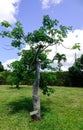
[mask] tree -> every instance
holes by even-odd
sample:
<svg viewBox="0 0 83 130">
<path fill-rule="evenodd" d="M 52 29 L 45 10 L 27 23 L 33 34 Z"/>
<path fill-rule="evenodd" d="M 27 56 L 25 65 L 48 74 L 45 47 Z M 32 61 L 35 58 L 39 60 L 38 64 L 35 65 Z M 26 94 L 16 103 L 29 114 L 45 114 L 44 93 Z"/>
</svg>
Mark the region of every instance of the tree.
<svg viewBox="0 0 83 130">
<path fill-rule="evenodd" d="M 75 61 L 73 65 L 69 68 L 69 73 L 71 81 L 71 85 L 76 87 L 77 86 L 81 87 L 82 85 L 83 87 L 83 56 L 82 54 L 79 58 L 75 59 Z"/>
<path fill-rule="evenodd" d="M 16 88 L 19 88 L 19 84 L 23 78 L 23 77 L 22 73 L 24 69 L 24 65 L 20 62 L 22 61 L 15 61 L 12 63 L 11 64 L 9 67 L 12 69 L 12 75 L 11 80 L 12 84 L 16 84 Z"/>
<path fill-rule="evenodd" d="M 1 62 L 0 63 L 0 72 L 4 71 L 4 68 Z"/>
<path fill-rule="evenodd" d="M 58 66 L 58 70 L 61 71 L 61 67 L 62 65 L 61 61 L 63 60 L 65 62 L 67 60 L 65 54 L 61 54 L 57 53 L 56 54 L 53 59 L 53 60 L 57 60 L 58 61 L 58 65 L 56 66 Z"/>
<path fill-rule="evenodd" d="M 7 84 L 7 79 L 10 74 L 10 72 L 6 70 L 5 70 L 1 72 L 0 73 L 0 79 L 3 85 L 6 84 Z"/>
<path fill-rule="evenodd" d="M 25 34 L 22 27 L 21 23 L 17 21 L 14 27 L 13 27 L 6 21 L 2 22 L 1 25 L 8 28 L 9 27 L 12 29 L 10 30 L 2 31 L 0 34 L 3 38 L 5 36 L 10 38 L 12 39 L 11 44 L 13 46 L 18 48 L 22 47 L 22 45 L 27 43 L 29 45 L 30 49 L 19 54 L 22 55 L 23 61 L 24 62 L 26 63 L 27 69 L 30 73 L 30 71 L 34 71 L 35 73 L 35 79 L 33 85 L 33 95 L 32 93 L 33 101 L 33 110 L 38 112 L 34 115 L 34 119 L 38 120 L 41 119 L 40 106 L 39 86 L 40 78 L 40 70 L 43 65 L 43 69 L 44 68 L 48 66 L 48 62 L 47 58 L 44 57 L 43 52 L 45 55 L 48 48 L 49 47 L 58 44 L 58 45 L 62 44 L 63 40 L 67 37 L 67 32 L 72 28 L 70 27 L 66 27 L 58 23 L 60 22 L 55 19 L 56 20 L 52 20 L 48 15 L 44 16 L 42 25 L 39 29 L 32 32 L 33 33 L 28 33 L 26 36 Z M 26 60 L 25 56 L 28 56 L 28 60 Z M 45 61 L 43 60 L 42 62 L 42 59 L 45 59 Z M 24 59 L 23 57 L 24 55 Z"/>
</svg>

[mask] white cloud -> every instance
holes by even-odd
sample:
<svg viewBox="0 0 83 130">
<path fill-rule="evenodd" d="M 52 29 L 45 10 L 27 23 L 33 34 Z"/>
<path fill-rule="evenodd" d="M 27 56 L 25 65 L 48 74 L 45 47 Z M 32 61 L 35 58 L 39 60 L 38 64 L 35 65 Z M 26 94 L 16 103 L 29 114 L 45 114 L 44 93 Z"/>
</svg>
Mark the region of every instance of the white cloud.
<svg viewBox="0 0 83 130">
<path fill-rule="evenodd" d="M 30 48 L 30 47 L 27 43 L 26 46 L 21 50 L 29 50 Z"/>
<path fill-rule="evenodd" d="M 80 43 L 80 48 L 81 50 L 80 51 L 76 49 L 77 50 L 66 49 L 60 45 L 61 46 L 57 46 L 57 52 L 59 52 L 61 54 L 65 54 L 67 58 L 67 61 L 64 63 L 62 64 L 65 65 L 61 68 L 64 70 L 67 70 L 71 65 L 72 67 L 73 62 L 74 64 L 75 58 L 75 53 L 77 58 L 80 57 L 81 54 L 83 54 L 83 30 L 77 29 L 73 31 L 71 31 L 69 32 L 66 39 L 64 39 L 63 45 L 67 48 L 72 48 L 72 46 L 76 43 Z M 54 46 L 50 48 L 52 49 L 52 53 L 49 54 L 49 56 L 51 59 L 56 52 L 56 48 Z"/>
<path fill-rule="evenodd" d="M 59 4 L 62 0 L 40 0 L 42 4 L 42 8 L 45 9 L 50 8 L 51 5 L 55 4 Z"/>
<path fill-rule="evenodd" d="M 16 21 L 15 15 L 18 13 L 18 9 L 20 1 L 21 0 L 0 0 L 0 21 L 1 23 L 4 19 L 5 20 L 11 23 L 17 22 Z"/>
<path fill-rule="evenodd" d="M 9 69 L 8 66 L 8 65 L 17 60 L 18 59 L 10 59 L 6 61 L 3 63 L 3 65 L 5 69 Z"/>
</svg>

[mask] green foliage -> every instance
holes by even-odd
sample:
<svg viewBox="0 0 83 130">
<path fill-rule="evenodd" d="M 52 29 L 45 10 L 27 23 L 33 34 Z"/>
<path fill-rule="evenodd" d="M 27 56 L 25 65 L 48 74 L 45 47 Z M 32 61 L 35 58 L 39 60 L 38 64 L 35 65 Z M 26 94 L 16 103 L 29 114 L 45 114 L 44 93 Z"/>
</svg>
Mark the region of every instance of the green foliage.
<svg viewBox="0 0 83 130">
<path fill-rule="evenodd" d="M 12 40 L 12 41 L 11 45 L 15 47 L 18 47 L 19 50 L 20 48 L 23 43 L 19 40 Z"/>
<path fill-rule="evenodd" d="M 66 27 L 62 25 L 60 25 L 60 29 L 62 34 L 62 38 L 63 36 L 64 38 L 68 36 L 66 35 L 69 29 L 70 30 L 73 28 L 71 26 L 67 27 Z"/>
<path fill-rule="evenodd" d="M 5 80 L 3 76 L 0 74 L 0 85 L 5 84 Z"/>
<path fill-rule="evenodd" d="M 68 72 L 41 72 L 40 77 L 40 88 L 42 89 L 42 93 L 44 88 L 45 91 L 43 92 L 48 91 L 50 91 L 46 89 L 51 89 L 47 86 L 71 86 L 71 81 L 69 76 L 70 76 Z M 25 70 L 20 72 L 19 71 L 7 72 L 1 72 L 0 75 L 2 78 L 0 78 L 4 80 L 3 81 L 1 84 L 7 84 L 14 85 L 18 83 L 19 82 L 20 84 L 29 85 L 33 84 L 35 77 L 35 73 L 33 72 L 29 72 Z"/>
<path fill-rule="evenodd" d="M 55 20 L 50 19 L 49 15 L 45 15 L 47 16 L 44 16 L 43 20 L 43 24 L 46 29 L 51 29 L 53 27 L 58 25 L 59 21 L 55 19 Z"/>
<path fill-rule="evenodd" d="M 81 55 L 80 58 L 78 58 L 76 59 L 74 64 L 72 64 L 74 65 L 70 67 L 69 70 L 70 77 L 71 81 L 71 85 L 74 86 L 79 86 L 79 87 L 83 86 L 83 55 Z"/>
<path fill-rule="evenodd" d="M 10 72 L 5 70 L 1 72 L 0 73 L 0 84 L 8 84 L 7 79 L 7 78 L 10 74 Z"/>
<path fill-rule="evenodd" d="M 3 38 L 5 37 L 12 38 L 12 36 L 10 32 L 8 31 L 2 31 L 0 34 Z"/>
<path fill-rule="evenodd" d="M 62 60 L 66 61 L 66 57 L 65 54 L 61 54 L 57 53 L 56 54 L 53 59 L 55 60 L 59 60 L 57 61 L 60 62 Z"/>
<path fill-rule="evenodd" d="M 81 69 L 83 69 L 83 53 L 80 58 L 80 61 Z"/>
<path fill-rule="evenodd" d="M 51 43 L 53 42 L 52 38 L 51 38 L 48 36 L 47 35 L 45 32 L 46 31 L 42 29 L 44 28 L 40 28 L 39 30 L 36 30 L 32 33 L 28 33 L 28 35 L 26 37 L 26 42 L 31 42 L 31 44 L 37 43 L 36 44 L 40 42 L 40 41 L 44 42 Z"/>
<path fill-rule="evenodd" d="M 11 85 L 15 85 L 14 81 L 14 77 L 12 76 L 12 72 L 8 77 L 7 75 L 7 81 L 6 79 L 7 83 L 5 84 Z"/>
<path fill-rule="evenodd" d="M 66 87 L 71 86 L 71 81 L 69 76 L 69 72 L 67 71 L 62 72 L 64 71 L 61 72 L 59 71 L 55 73 L 56 77 L 56 80 L 55 85 L 58 86 L 68 86 Z"/>
<path fill-rule="evenodd" d="M 23 78 L 21 81 L 21 84 L 26 85 L 32 85 L 33 84 L 35 75 L 34 72 L 30 72 L 30 73 L 26 71 L 25 70 L 22 74 Z"/>
<path fill-rule="evenodd" d="M 44 86 L 42 90 L 42 93 L 45 95 L 49 96 L 54 93 L 54 89 L 50 87 L 46 86 Z"/>
<path fill-rule="evenodd" d="M 72 48 L 73 49 L 78 49 L 80 52 L 80 43 L 76 43 Z"/>
<path fill-rule="evenodd" d="M 25 42 L 24 38 L 25 40 L 23 28 L 20 22 L 18 21 L 16 22 L 14 27 L 10 25 L 7 21 L 3 21 L 1 24 L 1 26 L 3 26 L 7 28 L 10 27 L 10 29 L 8 30 L 3 31 L 5 30 L 3 30 L 0 34 L 3 38 L 6 37 L 11 38 L 12 39 L 11 44 L 13 46 L 18 48 L 19 50 L 20 48 Z"/>
<path fill-rule="evenodd" d="M 18 21 L 17 21 L 15 25 L 16 25 L 16 28 L 15 26 L 11 32 L 12 36 L 16 39 L 20 39 L 19 40 L 24 36 L 24 34 L 21 23 Z"/>
<path fill-rule="evenodd" d="M 14 39 L 14 41 L 13 39 L 11 44 L 12 46 L 20 48 L 21 45 L 24 44 L 24 34 L 22 26 L 20 22 L 18 21 L 17 21 L 14 28 L 12 29 L 11 34 Z"/>
<path fill-rule="evenodd" d="M 36 43 L 41 43 L 42 45 L 43 50 L 45 50 L 48 46 L 56 44 L 60 44 L 63 40 L 63 37 L 64 39 L 67 35 L 68 30 L 70 30 L 70 27 L 66 27 L 61 25 L 60 26 L 58 20 L 54 19 L 56 20 L 52 20 L 48 15 L 45 15 L 43 19 L 43 23 L 42 23 L 43 25 L 37 30 L 33 31 L 33 33 L 28 33 L 25 38 L 26 42 L 29 43 L 31 44 L 29 45 L 38 44 Z"/>
<path fill-rule="evenodd" d="M 27 71 L 30 70 L 34 70 L 35 68 L 35 61 L 36 63 L 35 58 L 36 52 L 35 51 L 32 47 L 30 50 L 23 50 L 20 54 L 22 58 L 21 57 L 21 62 L 25 67 L 27 70 Z"/>
<path fill-rule="evenodd" d="M 1 25 L 7 28 L 10 27 L 11 27 L 11 26 L 8 21 L 5 21 L 1 22 Z"/>
<path fill-rule="evenodd" d="M 58 71 L 61 71 L 61 67 L 62 65 L 61 61 L 65 61 L 64 62 L 67 60 L 65 54 L 61 54 L 57 53 L 56 54 L 53 59 L 54 60 L 52 61 L 57 60 L 57 64 L 58 68 L 57 66 Z"/>
<path fill-rule="evenodd" d="M 0 72 L 4 71 L 4 68 L 1 62 L 0 63 Z"/>
<path fill-rule="evenodd" d="M 51 87 L 46 86 L 49 84 L 50 86 L 49 82 L 50 80 L 52 84 L 54 82 L 52 82 L 54 77 L 51 75 L 53 77 L 49 77 L 47 74 L 47 73 L 43 73 L 45 72 L 41 73 L 40 83 L 39 87 L 42 89 L 42 93 L 45 95 L 50 96 L 53 92 L 54 94 L 54 89 Z M 48 74 L 49 74 L 50 73 L 48 73 Z"/>
<path fill-rule="evenodd" d="M 13 61 L 15 62 L 11 63 L 10 68 L 11 68 L 13 72 L 12 73 L 12 77 L 10 77 L 11 81 L 11 83 L 12 81 L 14 85 L 15 84 L 19 86 L 19 84 L 23 78 L 23 75 L 22 74 L 25 68 L 24 63 L 23 65 L 21 61 Z"/>
<path fill-rule="evenodd" d="M 22 58 L 21 58 L 21 60 L 20 60 L 22 64 L 24 64 L 26 70 L 27 69 L 27 71 L 35 71 L 35 68 L 36 66 L 35 66 L 37 61 L 36 60 L 37 60 L 37 58 L 38 58 L 41 64 L 41 69 L 45 69 L 45 68 L 48 68 L 48 65 L 51 63 L 51 60 L 50 59 L 48 59 L 47 55 L 48 51 L 46 51 L 38 54 L 38 56 L 37 56 L 36 49 L 33 48 L 32 46 L 29 50 L 23 50 L 19 55 L 21 55 Z M 36 58 L 36 57 L 38 57 Z"/>
<path fill-rule="evenodd" d="M 46 84 L 51 86 L 55 86 L 56 80 L 56 76 L 55 72 L 41 72 L 41 78 L 40 82 L 44 81 L 45 83 L 46 81 Z"/>
</svg>

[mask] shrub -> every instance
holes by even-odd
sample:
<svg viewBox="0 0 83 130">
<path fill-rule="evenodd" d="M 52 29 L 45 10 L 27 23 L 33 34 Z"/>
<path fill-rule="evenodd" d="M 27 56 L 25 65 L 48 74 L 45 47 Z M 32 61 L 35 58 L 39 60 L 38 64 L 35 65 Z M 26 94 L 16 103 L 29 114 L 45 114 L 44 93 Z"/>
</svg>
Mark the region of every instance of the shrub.
<svg viewBox="0 0 83 130">
<path fill-rule="evenodd" d="M 70 80 L 68 71 L 63 71 L 65 72 L 57 72 L 55 73 L 56 77 L 56 85 L 59 86 L 71 86 L 71 81 Z"/>
</svg>

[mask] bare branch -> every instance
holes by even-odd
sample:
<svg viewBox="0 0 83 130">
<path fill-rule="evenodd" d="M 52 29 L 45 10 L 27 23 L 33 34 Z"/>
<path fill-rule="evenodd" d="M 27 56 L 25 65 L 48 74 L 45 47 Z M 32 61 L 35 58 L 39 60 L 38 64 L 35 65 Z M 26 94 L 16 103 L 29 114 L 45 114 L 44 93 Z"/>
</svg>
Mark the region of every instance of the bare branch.
<svg viewBox="0 0 83 130">
<path fill-rule="evenodd" d="M 66 49 L 70 49 L 71 51 L 72 48 L 65 47 L 62 43 L 60 44 Z"/>
</svg>

